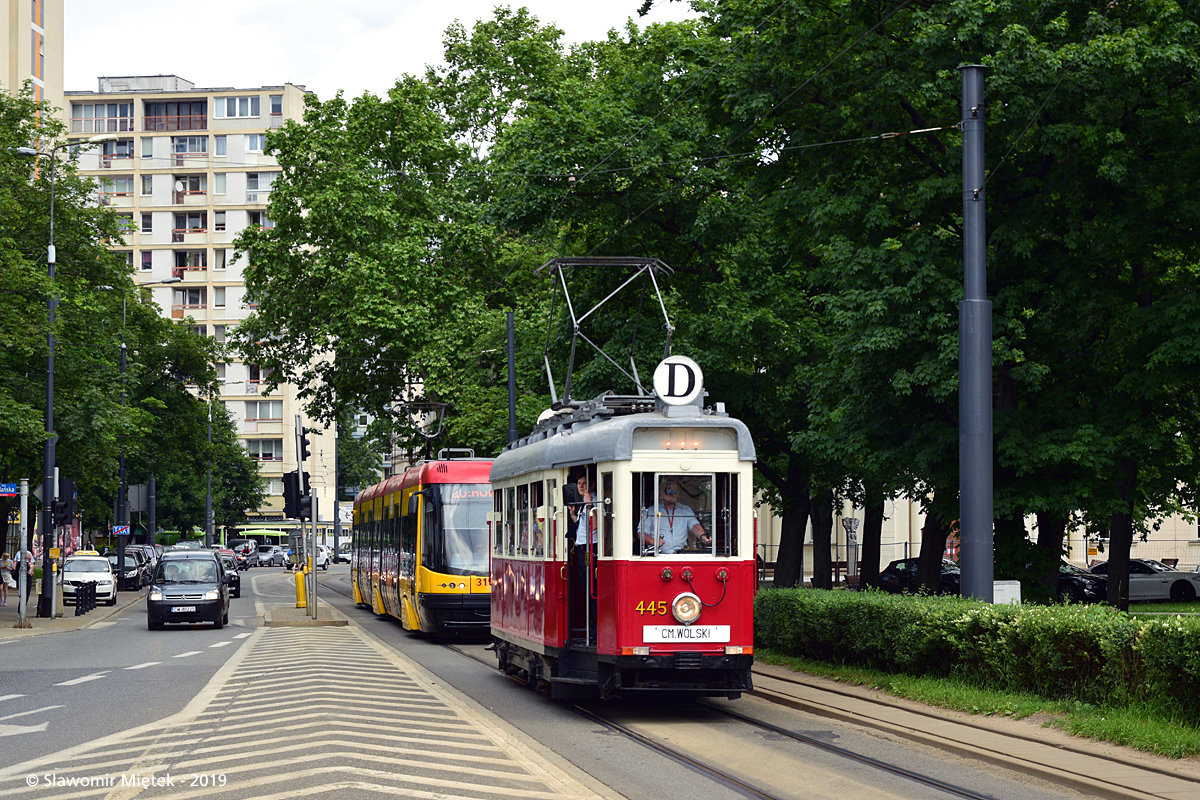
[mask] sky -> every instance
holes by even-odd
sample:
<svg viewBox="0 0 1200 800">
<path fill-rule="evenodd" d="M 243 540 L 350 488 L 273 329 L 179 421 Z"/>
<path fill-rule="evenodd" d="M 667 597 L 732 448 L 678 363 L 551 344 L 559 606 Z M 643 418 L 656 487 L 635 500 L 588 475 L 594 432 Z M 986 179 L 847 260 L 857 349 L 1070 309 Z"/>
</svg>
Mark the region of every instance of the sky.
<svg viewBox="0 0 1200 800">
<path fill-rule="evenodd" d="M 118 6 L 87 0 L 65 0 L 64 90 L 97 91 L 99 77 L 170 74 L 189 80 L 198 88 L 250 88 L 287 83 L 302 84 L 325 100 L 341 89 L 348 98 L 368 92 L 383 94 L 402 73 L 422 75 L 427 64 L 442 64 L 442 34 L 455 19 L 469 29 L 478 19 L 491 18 L 496 0 L 246 0 L 242 2 L 176 6 L 156 0 L 126 0 Z M 640 26 L 694 16 L 686 2 L 659 0 L 646 18 L 635 17 L 642 0 L 528 0 L 507 5 L 527 7 L 542 23 L 551 22 L 564 31 L 564 44 L 600 39 L 633 16 Z"/>
</svg>

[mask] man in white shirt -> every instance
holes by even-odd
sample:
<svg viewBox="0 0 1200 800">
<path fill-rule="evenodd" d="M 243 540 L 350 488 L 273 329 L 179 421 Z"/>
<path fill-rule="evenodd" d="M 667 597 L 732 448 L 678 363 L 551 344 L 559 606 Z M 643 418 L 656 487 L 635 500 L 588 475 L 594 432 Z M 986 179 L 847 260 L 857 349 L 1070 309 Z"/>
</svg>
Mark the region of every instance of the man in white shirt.
<svg viewBox="0 0 1200 800">
<path fill-rule="evenodd" d="M 693 539 L 703 544 L 710 544 L 711 540 L 691 508 L 685 504 L 678 503 L 679 490 L 675 481 L 665 477 L 660 483 L 659 502 L 648 510 L 640 529 L 641 540 L 644 546 L 651 550 L 657 545 L 659 554 L 674 554 L 688 546 Z"/>
</svg>

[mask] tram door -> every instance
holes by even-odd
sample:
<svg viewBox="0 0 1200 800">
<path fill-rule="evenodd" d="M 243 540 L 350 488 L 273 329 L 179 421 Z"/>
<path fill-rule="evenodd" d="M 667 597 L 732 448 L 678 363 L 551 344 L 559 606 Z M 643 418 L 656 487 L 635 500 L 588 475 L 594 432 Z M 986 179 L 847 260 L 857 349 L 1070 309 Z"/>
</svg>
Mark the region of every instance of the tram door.
<svg viewBox="0 0 1200 800">
<path fill-rule="evenodd" d="M 571 471 L 568 482 L 564 487 L 564 499 L 567 509 L 567 541 L 569 557 L 567 573 L 568 636 L 570 644 L 594 646 L 596 642 L 596 562 L 602 535 L 603 521 L 595 468 L 579 467 Z"/>
</svg>

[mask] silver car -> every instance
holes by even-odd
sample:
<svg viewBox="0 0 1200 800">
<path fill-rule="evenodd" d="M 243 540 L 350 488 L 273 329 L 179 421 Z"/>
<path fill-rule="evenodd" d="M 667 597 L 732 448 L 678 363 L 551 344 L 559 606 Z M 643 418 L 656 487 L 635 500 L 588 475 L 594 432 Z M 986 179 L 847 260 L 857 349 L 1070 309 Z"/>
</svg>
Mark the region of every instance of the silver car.
<svg viewBox="0 0 1200 800">
<path fill-rule="evenodd" d="M 1146 559 L 1129 559 L 1129 601 L 1160 600 L 1169 600 L 1177 602 L 1194 602 L 1200 594 L 1200 573 L 1177 571 L 1155 560 Z M 1091 573 L 1107 575 L 1108 571 L 1108 562 L 1092 566 Z"/>
<path fill-rule="evenodd" d="M 256 566 L 284 566 L 286 559 L 286 555 L 280 546 L 276 545 L 259 545 L 257 552 Z"/>
</svg>

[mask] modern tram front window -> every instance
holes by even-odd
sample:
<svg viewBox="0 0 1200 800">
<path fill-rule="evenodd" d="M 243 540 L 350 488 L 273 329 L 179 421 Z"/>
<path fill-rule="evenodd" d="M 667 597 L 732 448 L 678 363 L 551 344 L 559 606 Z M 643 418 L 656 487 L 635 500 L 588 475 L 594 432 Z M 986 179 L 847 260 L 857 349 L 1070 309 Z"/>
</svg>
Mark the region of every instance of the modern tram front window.
<svg viewBox="0 0 1200 800">
<path fill-rule="evenodd" d="M 733 473 L 647 473 L 633 473 L 634 553 L 644 556 L 672 555 L 681 553 L 729 557 L 737 555 L 737 475 Z"/>
<path fill-rule="evenodd" d="M 427 565 L 436 570 L 455 575 L 487 575 L 489 563 L 489 541 L 487 517 L 492 507 L 491 489 L 485 485 L 473 484 L 448 484 L 435 487 L 439 490 L 439 508 L 441 520 L 440 565 Z"/>
</svg>

